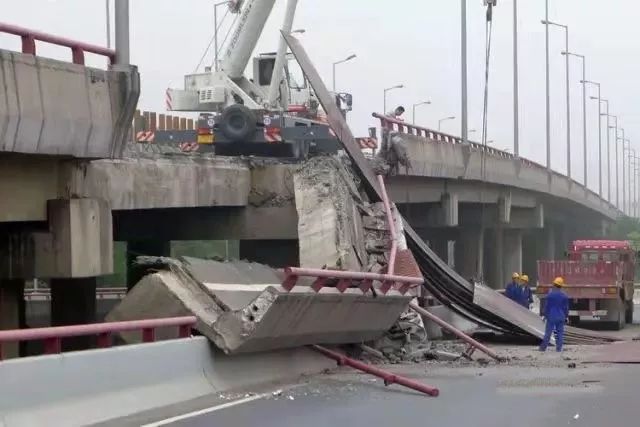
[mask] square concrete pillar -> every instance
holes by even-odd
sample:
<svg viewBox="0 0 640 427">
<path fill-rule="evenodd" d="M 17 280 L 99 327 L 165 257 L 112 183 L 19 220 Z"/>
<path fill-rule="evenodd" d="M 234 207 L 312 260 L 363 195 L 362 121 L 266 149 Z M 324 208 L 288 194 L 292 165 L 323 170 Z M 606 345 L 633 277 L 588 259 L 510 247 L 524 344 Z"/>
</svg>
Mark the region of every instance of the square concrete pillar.
<svg viewBox="0 0 640 427">
<path fill-rule="evenodd" d="M 504 230 L 504 259 L 503 276 L 505 281 L 515 272 L 522 273 L 522 230 Z"/>
<path fill-rule="evenodd" d="M 511 218 L 512 198 L 511 193 L 508 193 L 501 196 L 498 200 L 498 222 L 501 224 L 507 224 L 511 222 Z"/>
<path fill-rule="evenodd" d="M 505 277 L 505 268 L 504 245 L 504 229 L 499 228 L 494 231 L 493 248 L 490 254 L 490 258 L 489 262 L 493 265 L 491 272 L 492 274 L 488 277 L 489 281 L 488 285 L 496 289 L 501 289 L 506 282 Z"/>
<path fill-rule="evenodd" d="M 47 201 L 48 212 L 49 233 L 34 233 L 35 249 L 35 277 L 54 278 L 70 278 L 93 277 L 113 273 L 113 238 L 111 210 L 107 202 L 96 199 L 59 199 Z"/>
<path fill-rule="evenodd" d="M 51 326 L 65 326 L 70 325 L 95 323 L 96 319 L 96 284 L 97 282 L 95 277 L 77 278 L 50 279 L 51 297 Z M 95 337 L 79 337 L 62 340 L 62 347 L 65 351 L 91 348 L 95 341 Z"/>
<path fill-rule="evenodd" d="M 20 279 L 14 279 L 8 280 L 4 279 L 0 279 L 0 330 L 22 329 L 26 327 L 26 317 L 24 297 L 24 280 Z M 13 358 L 18 357 L 23 353 L 19 350 L 25 346 L 21 343 L 6 343 L 2 345 L 2 354 L 3 358 Z"/>
<path fill-rule="evenodd" d="M 445 193 L 442 197 L 441 204 L 442 202 L 442 224 L 447 227 L 453 227 L 458 226 L 459 222 L 459 210 L 458 193 Z"/>
<path fill-rule="evenodd" d="M 462 229 L 458 238 L 455 243 L 455 266 L 457 272 L 467 279 L 478 279 L 484 276 L 483 268 L 484 250 L 484 230 L 480 228 L 475 229 Z"/>
</svg>

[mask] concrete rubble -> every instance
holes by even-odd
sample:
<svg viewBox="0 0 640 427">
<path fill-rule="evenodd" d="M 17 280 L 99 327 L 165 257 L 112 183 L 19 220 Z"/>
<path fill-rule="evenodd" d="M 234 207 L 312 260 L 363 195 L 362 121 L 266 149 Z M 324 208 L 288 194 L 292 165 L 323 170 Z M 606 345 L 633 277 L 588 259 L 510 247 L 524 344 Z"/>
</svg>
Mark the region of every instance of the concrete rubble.
<svg viewBox="0 0 640 427">
<path fill-rule="evenodd" d="M 387 332 L 388 342 L 382 345 L 383 353 L 405 352 L 412 355 L 426 339 L 426 332 L 420 317 L 405 311 L 410 300 L 417 295 L 418 289 L 414 288 L 404 295 L 394 288 L 385 294 L 378 291 L 380 284 L 364 293 L 356 286 L 341 292 L 330 282 L 317 292 L 311 288 L 314 278 L 301 278 L 291 292 L 282 287 L 284 272 L 259 264 L 241 261 L 224 262 L 186 258 L 179 259 L 138 257 L 150 273 L 139 282 L 107 317 L 107 321 L 186 315 L 192 314 L 199 318 L 196 329 L 227 353 L 251 352 L 313 344 L 343 344 L 376 341 Z M 346 157 L 313 157 L 295 171 L 292 181 L 298 220 L 300 266 L 304 267 L 385 273 L 388 267 L 388 251 L 391 245 L 390 231 L 382 203 L 368 203 Z M 398 243 L 398 274 L 421 275 L 402 237 Z M 266 190 L 249 196 L 257 204 L 281 203 Z M 395 222 L 397 234 L 402 236 L 402 223 L 398 218 Z M 123 336 L 126 341 L 140 339 L 130 333 Z M 390 350 L 398 339 L 402 342 L 399 350 Z M 291 169 L 282 168 L 283 175 Z"/>
</svg>

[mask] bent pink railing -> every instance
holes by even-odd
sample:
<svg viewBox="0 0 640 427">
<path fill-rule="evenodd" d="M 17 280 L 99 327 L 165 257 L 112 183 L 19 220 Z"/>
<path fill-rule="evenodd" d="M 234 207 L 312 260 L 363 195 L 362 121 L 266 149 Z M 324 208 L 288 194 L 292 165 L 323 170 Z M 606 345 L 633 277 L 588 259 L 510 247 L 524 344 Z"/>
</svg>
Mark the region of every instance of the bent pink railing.
<svg viewBox="0 0 640 427">
<path fill-rule="evenodd" d="M 310 277 L 317 278 L 310 287 L 317 293 L 332 280 L 337 280 L 338 282 L 335 287 L 341 292 L 345 292 L 349 288 L 353 286 L 353 282 L 359 282 L 358 288 L 364 293 L 372 289 L 374 282 L 380 282 L 381 286 L 378 290 L 384 295 L 390 290 L 392 286 L 397 285 L 400 293 L 404 294 L 413 287 L 419 286 L 424 282 L 424 278 L 392 275 L 377 273 L 334 270 L 292 267 L 287 267 L 285 270 L 285 279 L 281 286 L 289 292 L 296 284 L 300 277 Z"/>
<path fill-rule="evenodd" d="M 97 335 L 97 346 L 104 349 L 112 345 L 111 337 L 114 333 L 141 330 L 143 342 L 155 342 L 155 329 L 163 327 L 178 327 L 178 337 L 183 338 L 189 337 L 191 328 L 195 325 L 197 320 L 195 316 L 185 316 L 168 318 L 89 324 L 41 328 L 9 330 L 0 331 L 0 360 L 2 360 L 2 343 L 40 340 L 44 340 L 45 354 L 55 354 L 61 352 L 61 339 L 66 338 L 93 335 Z"/>
<path fill-rule="evenodd" d="M 22 43 L 22 52 L 28 54 L 36 55 L 36 46 L 35 41 L 39 41 L 70 48 L 72 52 L 72 62 L 76 64 L 85 65 L 84 53 L 86 52 L 108 57 L 111 65 L 115 62 L 115 50 L 74 40 L 45 33 L 5 23 L 0 23 L 0 32 L 11 34 L 21 37 Z"/>
</svg>

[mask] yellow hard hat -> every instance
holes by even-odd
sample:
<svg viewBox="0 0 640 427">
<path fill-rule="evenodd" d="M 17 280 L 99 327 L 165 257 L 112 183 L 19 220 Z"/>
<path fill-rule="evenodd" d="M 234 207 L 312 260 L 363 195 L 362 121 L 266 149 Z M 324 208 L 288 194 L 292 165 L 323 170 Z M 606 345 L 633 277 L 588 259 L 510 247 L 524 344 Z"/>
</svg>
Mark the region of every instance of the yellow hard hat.
<svg viewBox="0 0 640 427">
<path fill-rule="evenodd" d="M 561 277 L 557 277 L 553 280 L 553 284 L 558 287 L 562 287 L 564 284 L 564 279 Z"/>
<path fill-rule="evenodd" d="M 529 278 L 528 275 L 524 274 L 523 273 L 520 277 L 520 278 L 523 282 L 527 282 L 527 283 L 529 282 Z"/>
<path fill-rule="evenodd" d="M 512 279 L 518 279 L 520 278 L 520 274 L 516 272 L 515 271 L 512 275 Z"/>
</svg>

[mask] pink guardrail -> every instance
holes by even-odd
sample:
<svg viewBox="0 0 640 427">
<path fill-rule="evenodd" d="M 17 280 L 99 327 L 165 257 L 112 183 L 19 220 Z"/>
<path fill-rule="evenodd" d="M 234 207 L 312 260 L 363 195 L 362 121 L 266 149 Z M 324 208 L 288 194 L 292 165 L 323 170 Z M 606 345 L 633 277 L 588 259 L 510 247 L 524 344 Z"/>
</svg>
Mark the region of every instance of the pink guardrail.
<svg viewBox="0 0 640 427">
<path fill-rule="evenodd" d="M 178 337 L 183 338 L 189 337 L 191 329 L 197 322 L 196 316 L 186 316 L 168 318 L 89 324 L 41 328 L 8 330 L 0 331 L 0 360 L 2 360 L 2 344 L 10 342 L 16 342 L 40 340 L 44 340 L 44 354 L 56 354 L 61 352 L 61 340 L 65 338 L 84 336 L 97 335 L 97 347 L 102 348 L 109 348 L 112 344 L 112 334 L 127 331 L 141 331 L 143 342 L 155 342 L 155 329 L 163 327 L 178 327 Z"/>
<path fill-rule="evenodd" d="M 72 53 L 72 62 L 76 64 L 85 65 L 85 52 L 91 53 L 107 57 L 112 65 L 115 61 L 115 50 L 74 40 L 41 32 L 5 23 L 0 23 L 0 32 L 16 35 L 20 37 L 22 41 L 22 52 L 26 54 L 36 55 L 36 41 L 39 41 L 65 47 L 70 48 Z"/>
</svg>

